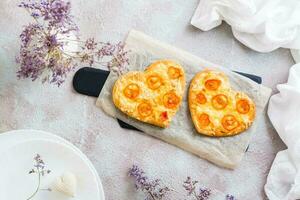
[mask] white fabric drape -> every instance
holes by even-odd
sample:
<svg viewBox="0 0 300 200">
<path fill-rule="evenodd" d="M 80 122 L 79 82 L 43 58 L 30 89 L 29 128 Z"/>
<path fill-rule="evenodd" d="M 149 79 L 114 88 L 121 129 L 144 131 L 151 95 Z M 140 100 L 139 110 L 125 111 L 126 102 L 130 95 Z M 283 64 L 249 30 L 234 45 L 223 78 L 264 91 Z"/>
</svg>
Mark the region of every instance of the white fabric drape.
<svg viewBox="0 0 300 200">
<path fill-rule="evenodd" d="M 224 19 L 232 28 L 234 36 L 242 43 L 252 49 L 261 52 L 268 52 L 276 49 L 280 47 L 300 50 L 300 1 L 296 0 L 201 0 L 191 20 L 191 24 L 204 31 L 207 31 L 220 25 Z M 298 50 L 294 54 L 300 55 Z"/>
<path fill-rule="evenodd" d="M 282 140 L 287 144 L 287 149 L 278 153 L 274 161 L 267 179 L 267 182 L 265 186 L 265 191 L 270 200 L 293 200 L 300 199 L 300 64 L 295 64 L 290 70 L 288 81 L 286 84 L 278 85 L 279 93 L 271 97 L 269 104 L 268 113 L 270 119 Z"/>
</svg>

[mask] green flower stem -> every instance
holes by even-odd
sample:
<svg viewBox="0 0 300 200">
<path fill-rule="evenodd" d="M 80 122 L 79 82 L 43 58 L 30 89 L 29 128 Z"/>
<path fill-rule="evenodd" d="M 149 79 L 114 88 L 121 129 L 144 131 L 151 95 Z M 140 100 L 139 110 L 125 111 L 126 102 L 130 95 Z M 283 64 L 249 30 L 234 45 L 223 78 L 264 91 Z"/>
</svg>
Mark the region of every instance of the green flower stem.
<svg viewBox="0 0 300 200">
<path fill-rule="evenodd" d="M 38 192 L 40 188 L 41 176 L 39 169 L 38 172 L 38 185 L 34 193 L 28 198 L 25 200 L 29 200 L 33 198 Z"/>
</svg>

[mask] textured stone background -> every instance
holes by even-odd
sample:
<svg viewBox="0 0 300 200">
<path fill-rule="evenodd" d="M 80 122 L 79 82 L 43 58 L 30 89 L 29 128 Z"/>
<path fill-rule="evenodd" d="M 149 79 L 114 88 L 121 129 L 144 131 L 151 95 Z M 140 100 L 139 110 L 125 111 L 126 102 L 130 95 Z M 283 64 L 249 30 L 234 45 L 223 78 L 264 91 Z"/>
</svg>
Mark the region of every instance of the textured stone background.
<svg viewBox="0 0 300 200">
<path fill-rule="evenodd" d="M 268 171 L 276 152 L 285 148 L 266 116 L 258 127 L 258 132 L 254 136 L 248 152 L 239 167 L 232 171 L 219 168 L 195 156 L 155 139 L 136 132 L 121 129 L 116 122 L 94 106 L 97 99 L 76 94 L 73 90 L 71 84 L 72 74 L 61 88 L 28 80 L 17 80 L 15 74 L 17 67 L 14 62 L 14 58 L 18 50 L 18 36 L 21 31 L 22 26 L 31 20 L 26 15 L 25 11 L 16 7 L 18 0 L 0 0 L 0 39 L 1 45 L 4 49 L 0 56 L 5 58 L 0 61 L 0 132 L 15 129 L 38 129 L 48 131 L 59 135 L 71 141 L 89 157 L 95 166 L 103 182 L 106 198 L 114 200 L 131 199 L 142 199 L 141 194 L 134 192 L 133 182 L 127 177 L 127 170 L 134 163 L 143 167 L 150 176 L 162 178 L 166 184 L 170 185 L 177 191 L 172 194 L 169 199 L 183 199 L 182 181 L 189 175 L 199 180 L 201 185 L 227 193 L 233 194 L 239 199 L 265 199 L 263 189 Z M 73 8 L 73 13 L 76 17 L 83 37 L 95 36 L 98 40 L 122 41 L 132 27 L 158 39 L 172 44 L 210 61 L 223 65 L 229 68 L 259 75 L 263 77 L 263 83 L 275 90 L 275 86 L 286 81 L 289 68 L 294 62 L 288 50 L 280 49 L 271 53 L 264 54 L 255 52 L 242 45 L 234 39 L 229 26 L 225 24 L 209 32 L 203 32 L 192 27 L 189 22 L 199 0 L 150 0 L 72 0 Z"/>
</svg>

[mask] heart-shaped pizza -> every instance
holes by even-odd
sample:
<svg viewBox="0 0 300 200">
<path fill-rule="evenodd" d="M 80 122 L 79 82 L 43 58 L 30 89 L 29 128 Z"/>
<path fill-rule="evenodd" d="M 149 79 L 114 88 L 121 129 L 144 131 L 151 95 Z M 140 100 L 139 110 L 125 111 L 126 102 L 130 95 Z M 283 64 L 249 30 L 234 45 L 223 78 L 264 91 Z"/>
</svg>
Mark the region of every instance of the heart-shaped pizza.
<svg viewBox="0 0 300 200">
<path fill-rule="evenodd" d="M 219 71 L 205 70 L 195 75 L 190 85 L 189 92 L 189 106 L 192 119 L 197 131 L 202 134 L 216 137 L 237 135 L 250 127 L 254 120 L 255 116 L 255 105 L 252 99 L 249 98 L 245 93 L 233 90 L 230 85 L 228 78 L 225 74 Z"/>
<path fill-rule="evenodd" d="M 178 64 L 172 61 L 166 60 L 161 60 L 151 64 L 144 72 L 138 71 L 131 71 L 119 77 L 113 88 L 113 101 L 116 107 L 129 116 L 138 120 L 161 127 L 167 127 L 178 110 L 182 101 L 185 85 L 185 74 L 183 68 Z"/>
</svg>

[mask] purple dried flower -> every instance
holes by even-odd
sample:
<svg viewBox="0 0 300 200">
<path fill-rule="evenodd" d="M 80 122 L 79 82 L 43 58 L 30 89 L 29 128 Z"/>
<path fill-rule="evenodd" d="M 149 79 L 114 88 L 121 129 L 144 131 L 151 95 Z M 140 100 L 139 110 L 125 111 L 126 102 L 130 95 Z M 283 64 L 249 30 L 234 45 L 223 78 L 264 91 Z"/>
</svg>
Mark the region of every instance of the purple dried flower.
<svg viewBox="0 0 300 200">
<path fill-rule="evenodd" d="M 26 51 L 25 49 L 21 49 L 21 54 L 19 58 L 18 57 L 18 62 L 19 62 L 21 66 L 19 71 L 17 73 L 17 77 L 20 78 L 31 78 L 33 82 L 35 80 L 41 75 L 44 68 L 46 64 L 45 63 L 44 58 L 38 55 L 40 54 L 32 55 L 31 54 L 31 53 Z"/>
<path fill-rule="evenodd" d="M 35 164 L 34 165 L 34 169 L 31 169 L 29 172 L 29 174 L 37 174 L 38 178 L 38 183 L 37 187 L 30 197 L 29 197 L 25 200 L 29 200 L 31 199 L 37 194 L 40 189 L 41 177 L 45 175 L 46 174 L 48 174 L 52 171 L 45 169 L 45 164 L 43 160 L 39 154 L 35 154 L 37 155 L 34 157 Z M 47 190 L 50 191 L 52 190 Z"/>
<path fill-rule="evenodd" d="M 71 20 L 70 11 L 71 6 L 69 1 L 66 2 L 61 0 L 52 0 L 52 2 L 50 1 L 51 3 L 47 5 L 48 4 L 44 4 L 48 6 L 48 9 L 45 9 L 46 13 L 47 11 L 47 17 L 54 21 L 52 23 L 71 24 Z"/>
<path fill-rule="evenodd" d="M 206 188 L 202 189 L 204 188 L 200 188 L 199 191 L 198 195 L 197 195 L 199 200 L 205 200 L 209 199 L 209 197 L 211 194 L 211 190 Z"/>
<path fill-rule="evenodd" d="M 37 24 L 28 24 L 30 25 L 26 26 L 25 27 L 21 34 L 20 33 L 20 37 L 22 44 L 23 47 L 27 47 L 30 42 L 31 42 L 32 36 L 39 32 L 41 29 L 41 27 Z"/>
<path fill-rule="evenodd" d="M 37 13 L 33 13 L 35 12 L 31 13 L 31 16 L 35 18 L 39 17 L 40 15 Z"/>
<path fill-rule="evenodd" d="M 25 8 L 26 9 L 30 12 L 31 16 L 37 19 L 41 19 L 47 22 L 50 26 L 54 27 L 75 26 L 75 25 L 72 20 L 73 16 L 71 15 L 70 14 L 71 5 L 69 1 L 57 0 L 25 0 L 19 4 L 19 7 Z"/>
<path fill-rule="evenodd" d="M 188 192 L 188 195 L 190 195 L 194 192 L 196 188 L 196 183 L 197 185 L 198 181 L 192 181 L 191 177 L 188 176 L 186 180 L 184 181 L 183 185 L 184 189 Z"/>
<path fill-rule="evenodd" d="M 19 7 L 22 7 L 28 10 L 35 19 L 40 19 L 44 20 L 43 27 L 37 20 L 35 24 L 30 24 L 24 28 L 20 36 L 21 40 L 20 54 L 16 59 L 20 66 L 20 70 L 17 71 L 17 78 L 29 78 L 33 81 L 42 76 L 42 82 L 48 82 L 53 83 L 59 86 L 63 83 L 66 76 L 76 65 L 75 63 L 71 62 L 67 56 L 64 56 L 63 47 L 66 44 L 62 41 L 58 41 L 57 35 L 61 35 L 75 30 L 76 26 L 73 22 L 70 13 L 70 2 L 66 2 L 61 0 L 48 0 L 32 1 L 28 0 L 20 3 Z"/>
<path fill-rule="evenodd" d="M 44 45 L 50 50 L 59 46 L 59 44 L 57 40 L 57 36 L 55 35 L 50 35 L 46 36 L 44 41 Z"/>
<path fill-rule="evenodd" d="M 163 199 L 170 190 L 168 187 L 161 186 L 160 184 L 161 180 L 159 179 L 152 180 L 152 181 L 145 175 L 144 171 L 137 166 L 135 165 L 133 165 L 130 169 L 128 173 L 131 177 L 135 178 L 135 186 L 138 191 L 139 189 L 145 193 L 146 193 L 147 196 L 146 199 L 159 200 Z"/>
<path fill-rule="evenodd" d="M 89 50 L 95 50 L 95 49 L 97 45 L 97 44 L 94 39 L 95 38 L 90 38 L 88 39 L 87 39 L 85 43 L 85 47 Z"/>
<path fill-rule="evenodd" d="M 233 195 L 227 194 L 226 196 L 226 200 L 237 200 Z"/>
<path fill-rule="evenodd" d="M 118 43 L 117 45 L 116 43 L 115 54 L 114 53 L 113 58 L 108 64 L 108 68 L 113 71 L 119 73 L 117 74 L 122 74 L 127 71 L 127 65 L 129 65 L 128 51 L 127 52 L 124 48 L 124 44 L 122 43 Z"/>
<path fill-rule="evenodd" d="M 73 21 L 73 17 L 70 13 L 71 5 L 69 1 L 59 0 L 24 0 L 18 6 L 26 9 L 35 20 L 35 22 L 25 26 L 20 36 L 21 42 L 20 53 L 16 60 L 20 67 L 17 73 L 17 78 L 29 78 L 33 81 L 41 77 L 42 83 L 47 82 L 55 84 L 59 87 L 65 80 L 68 73 L 74 69 L 80 64 L 86 64 L 90 66 L 97 64 L 106 66 L 111 70 L 119 74 L 125 72 L 129 63 L 127 56 L 128 52 L 124 50 L 124 45 L 121 43 L 113 44 L 109 43 L 95 42 L 94 38 L 90 38 L 85 41 L 80 51 L 68 52 L 66 46 L 75 41 L 78 46 L 80 42 L 78 35 L 78 29 L 76 25 Z M 70 37 L 72 35 L 77 39 Z"/>
<path fill-rule="evenodd" d="M 110 44 L 112 43 L 107 42 L 109 43 L 105 43 L 96 53 L 96 54 L 98 57 L 99 58 L 103 58 L 105 56 L 112 56 L 114 54 L 116 47 L 117 46 Z"/>
<path fill-rule="evenodd" d="M 137 190 L 139 190 L 143 191 L 146 195 L 146 196 L 145 200 L 150 200 L 163 199 L 171 190 L 167 187 L 161 187 L 160 184 L 161 179 L 156 179 L 151 181 L 146 175 L 144 171 L 136 165 L 133 165 L 130 169 L 128 173 L 131 178 L 132 176 L 135 180 L 135 186 Z M 196 180 L 192 180 L 192 178 L 188 176 L 186 180 L 182 183 L 184 188 L 187 192 L 187 197 L 188 195 L 191 199 L 198 200 L 209 200 L 212 194 L 210 189 L 197 187 L 198 181 Z M 238 200 L 232 195 L 226 194 L 226 200 Z"/>
<path fill-rule="evenodd" d="M 44 174 L 44 172 L 49 170 L 44 170 L 45 166 L 45 164 L 40 155 L 38 154 L 34 157 L 35 163 L 34 167 L 36 168 L 34 171 L 34 169 L 29 172 L 34 173 L 36 173 L 34 172 L 41 173 L 43 176 Z"/>
<path fill-rule="evenodd" d="M 210 195 L 211 195 L 211 190 L 206 188 L 199 188 L 198 192 L 197 193 L 196 189 L 198 182 L 199 181 L 194 181 L 190 178 L 192 177 L 187 177 L 183 184 L 184 189 L 188 192 L 188 196 L 194 195 L 193 196 L 198 200 L 208 200 Z"/>
</svg>

